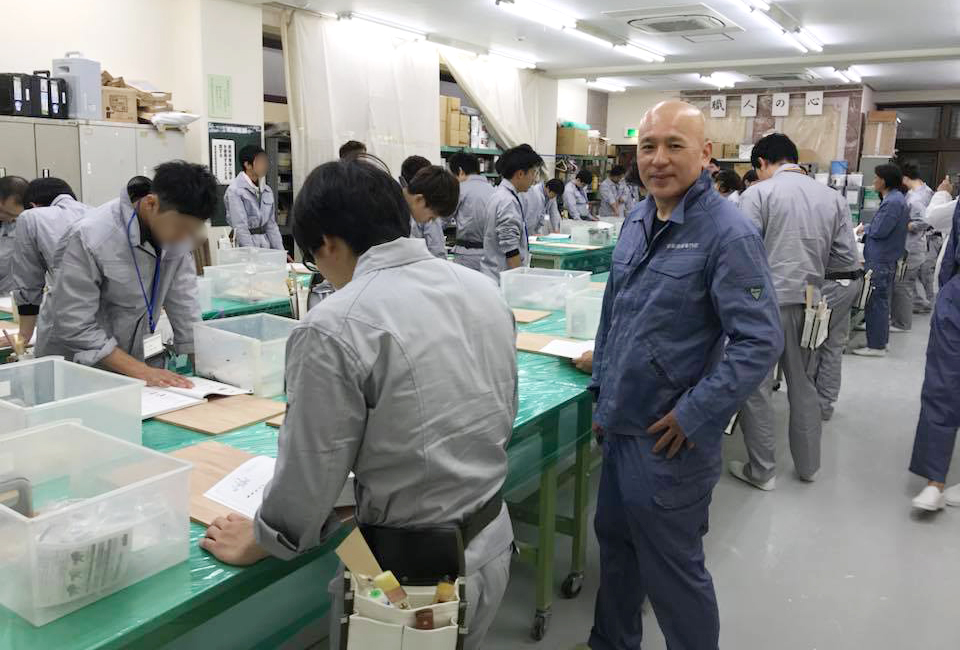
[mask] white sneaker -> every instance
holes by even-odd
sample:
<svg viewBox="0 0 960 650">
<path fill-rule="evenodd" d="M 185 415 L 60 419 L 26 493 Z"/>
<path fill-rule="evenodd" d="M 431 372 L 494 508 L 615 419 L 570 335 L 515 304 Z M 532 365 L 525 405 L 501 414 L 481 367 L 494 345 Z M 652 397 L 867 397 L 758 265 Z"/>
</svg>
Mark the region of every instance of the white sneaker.
<svg viewBox="0 0 960 650">
<path fill-rule="evenodd" d="M 852 350 L 852 354 L 859 356 L 870 357 L 884 357 L 887 355 L 887 351 L 884 349 L 875 349 L 867 347 L 863 347 L 865 348 L 860 348 Z"/>
<path fill-rule="evenodd" d="M 866 331 L 866 325 L 863 323 L 861 323 L 854 327 L 855 332 L 856 331 Z"/>
<path fill-rule="evenodd" d="M 891 325 L 888 330 L 892 333 L 908 333 L 912 330 L 906 329 Z"/>
<path fill-rule="evenodd" d="M 943 494 L 947 505 L 955 507 L 960 507 L 960 483 L 946 489 Z"/>
<path fill-rule="evenodd" d="M 746 474 L 745 463 L 738 461 L 730 461 L 728 468 L 731 475 L 763 491 L 771 491 L 775 489 L 775 476 L 764 482 L 757 481 L 750 477 Z"/>
<path fill-rule="evenodd" d="M 912 501 L 913 508 L 931 512 L 935 512 L 943 509 L 946 503 L 945 493 L 935 486 L 927 485 Z M 960 492 L 956 495 L 960 498 Z M 957 504 L 960 505 L 960 500 Z"/>
</svg>

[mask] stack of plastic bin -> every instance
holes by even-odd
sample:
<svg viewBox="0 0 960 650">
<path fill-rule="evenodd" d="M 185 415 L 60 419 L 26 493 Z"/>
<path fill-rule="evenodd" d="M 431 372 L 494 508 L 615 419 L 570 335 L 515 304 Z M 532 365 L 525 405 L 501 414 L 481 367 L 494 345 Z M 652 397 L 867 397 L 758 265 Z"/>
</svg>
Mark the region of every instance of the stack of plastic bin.
<svg viewBox="0 0 960 650">
<path fill-rule="evenodd" d="M 506 301 L 510 307 L 546 310 L 558 310 L 565 308 L 567 295 L 589 287 L 591 274 L 586 271 L 574 271 L 523 267 L 501 272 L 501 289 Z"/>
</svg>

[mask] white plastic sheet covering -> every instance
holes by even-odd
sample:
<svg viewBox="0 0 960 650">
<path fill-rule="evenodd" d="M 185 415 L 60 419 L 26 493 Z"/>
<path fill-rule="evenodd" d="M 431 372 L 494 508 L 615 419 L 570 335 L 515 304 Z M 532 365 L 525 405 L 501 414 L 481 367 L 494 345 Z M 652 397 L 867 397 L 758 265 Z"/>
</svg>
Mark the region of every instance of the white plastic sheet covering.
<svg viewBox="0 0 960 650">
<path fill-rule="evenodd" d="M 472 54 L 441 47 L 440 55 L 458 84 L 474 102 L 483 115 L 498 142 L 504 149 L 526 143 L 536 147 L 541 115 L 537 79 L 531 72 L 478 57 Z"/>
<path fill-rule="evenodd" d="M 287 82 L 296 191 L 311 170 L 321 163 L 336 159 L 340 145 L 350 139 L 365 142 L 369 152 L 386 161 L 394 176 L 398 176 L 402 161 L 409 155 L 421 155 L 437 163 L 440 140 L 438 129 L 439 61 L 435 45 L 423 42 L 410 42 L 397 37 L 388 30 L 364 21 L 327 19 L 307 12 L 289 10 L 284 12 L 281 27 Z"/>
</svg>

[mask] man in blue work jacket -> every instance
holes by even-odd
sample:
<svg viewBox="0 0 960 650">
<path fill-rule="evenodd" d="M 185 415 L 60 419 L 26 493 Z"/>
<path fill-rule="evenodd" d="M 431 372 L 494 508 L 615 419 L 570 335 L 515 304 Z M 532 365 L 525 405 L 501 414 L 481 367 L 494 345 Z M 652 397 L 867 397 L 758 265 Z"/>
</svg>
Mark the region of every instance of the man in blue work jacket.
<svg viewBox="0 0 960 650">
<path fill-rule="evenodd" d="M 947 241 L 939 277 L 940 287 L 931 321 L 924 380 L 921 395 L 921 408 L 909 471 L 928 479 L 928 485 L 913 501 L 913 508 L 935 512 L 946 505 L 960 506 L 960 484 L 943 491 L 960 423 L 960 400 L 957 396 L 957 389 L 960 384 L 960 203 L 954 212 L 952 230 Z"/>
<path fill-rule="evenodd" d="M 604 457 L 595 526 L 600 548 L 602 575 L 589 645 L 594 650 L 634 650 L 642 646 L 641 602 L 649 597 L 669 648 L 688 650 L 717 650 L 719 631 L 717 602 L 710 574 L 706 570 L 702 539 L 708 528 L 708 510 L 713 488 L 721 475 L 723 430 L 740 405 L 754 391 L 782 353 L 783 341 L 777 299 L 764 247 L 757 230 L 734 205 L 715 192 L 709 173 L 703 172 L 713 149 L 704 137 L 705 120 L 697 108 L 680 100 L 660 103 L 644 116 L 639 133 L 638 168 L 650 195 L 626 220 L 613 256 L 613 266 L 606 289 L 594 356 L 592 389 L 597 396 L 594 429 L 602 443 Z"/>
</svg>

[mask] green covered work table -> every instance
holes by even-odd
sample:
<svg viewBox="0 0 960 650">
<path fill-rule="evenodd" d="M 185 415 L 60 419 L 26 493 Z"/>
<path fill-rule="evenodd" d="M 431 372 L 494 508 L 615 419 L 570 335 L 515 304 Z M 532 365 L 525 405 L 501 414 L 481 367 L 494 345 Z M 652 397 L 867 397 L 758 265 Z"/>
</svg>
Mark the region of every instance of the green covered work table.
<svg viewBox="0 0 960 650">
<path fill-rule="evenodd" d="M 605 246 L 597 248 L 575 248 L 542 242 L 530 243 L 529 247 L 531 267 L 570 270 L 601 272 L 609 271 L 612 261 L 612 256 L 615 244 Z"/>
<path fill-rule="evenodd" d="M 0 650 L 45 649 L 67 650 L 121 648 L 276 648 L 325 616 L 329 607 L 328 584 L 339 564 L 333 551 L 345 529 L 317 549 L 290 563 L 270 558 L 251 567 L 237 568 L 222 564 L 197 546 L 205 527 L 191 523 L 189 560 L 38 629 L 6 609 L 0 608 Z M 536 564 L 537 598 L 533 636 L 541 638 L 546 630 L 555 582 L 554 559 L 555 534 L 571 535 L 574 544 L 573 565 L 563 590 L 572 596 L 578 590 L 586 555 L 588 483 L 592 398 L 585 389 L 588 378 L 563 361 L 523 352 L 518 353 L 520 406 L 508 452 L 509 468 L 505 493 L 537 487 L 533 497 L 510 505 L 515 520 L 536 524 L 539 543 L 522 547 L 521 557 Z M 143 445 L 165 453 L 212 438 L 156 421 L 143 422 Z M 276 455 L 278 430 L 261 423 L 213 438 L 254 454 Z M 575 477 L 576 505 L 573 517 L 558 517 L 556 504 L 561 464 L 572 456 L 577 457 L 570 471 Z"/>
<path fill-rule="evenodd" d="M 213 298 L 212 303 L 212 309 L 203 312 L 202 319 L 207 320 L 247 315 L 258 313 L 266 313 L 289 317 L 292 314 L 289 299 L 285 298 L 276 300 L 250 303 L 217 298 Z"/>
</svg>

